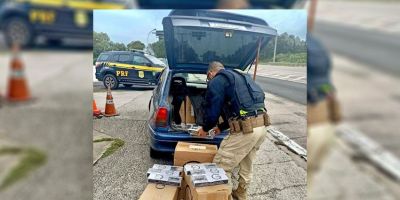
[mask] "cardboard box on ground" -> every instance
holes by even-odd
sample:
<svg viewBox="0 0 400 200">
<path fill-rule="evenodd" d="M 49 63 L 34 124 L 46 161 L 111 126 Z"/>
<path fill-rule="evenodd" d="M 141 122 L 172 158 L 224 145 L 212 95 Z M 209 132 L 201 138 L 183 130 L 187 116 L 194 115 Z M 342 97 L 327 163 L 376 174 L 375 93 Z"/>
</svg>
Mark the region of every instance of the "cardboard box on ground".
<svg viewBox="0 0 400 200">
<path fill-rule="evenodd" d="M 183 194 L 185 199 L 178 199 L 181 200 L 228 200 L 229 198 L 229 186 L 226 184 L 216 185 L 212 186 L 196 187 L 193 186 L 190 176 L 184 173 L 184 184 L 182 184 L 180 194 L 179 192 L 179 197 L 182 198 Z"/>
<path fill-rule="evenodd" d="M 211 163 L 218 149 L 216 145 L 201 144 L 193 143 L 182 142 L 178 142 L 178 143 L 175 149 L 174 160 L 174 165 L 178 166 L 182 166 L 188 163 L 194 162 L 201 163 Z M 179 200 L 227 200 L 229 196 L 229 186 L 225 184 L 221 185 L 210 186 L 200 187 L 195 187 L 191 184 L 190 176 L 184 175 L 184 180 L 183 180 L 179 194 Z"/>
<path fill-rule="evenodd" d="M 178 142 L 175 149 L 174 158 L 174 165 L 177 166 L 182 166 L 186 164 L 191 162 L 204 163 L 208 163 L 212 162 L 214 157 L 217 152 L 218 149 L 216 145 L 201 144 L 193 143 L 182 142 Z"/>
<path fill-rule="evenodd" d="M 139 200 L 158 200 L 162 199 L 165 200 L 177 200 L 178 198 L 179 191 L 179 187 L 166 185 L 159 184 L 149 183 L 146 187 L 144 191 L 140 197 Z"/>
<path fill-rule="evenodd" d="M 229 186 L 226 184 L 210 186 L 198 187 L 194 187 L 191 181 L 190 176 L 184 173 L 182 183 L 180 188 L 175 186 L 165 186 L 165 188 L 162 188 L 163 185 L 158 185 L 149 183 L 140 198 L 140 200 L 151 200 L 155 199 L 172 200 L 228 200 L 229 196 Z M 214 145 L 203 144 L 182 142 L 178 142 L 175 150 L 174 159 L 174 166 L 182 166 L 188 163 L 194 162 L 199 163 L 211 163 L 213 160 L 218 148 Z"/>
</svg>

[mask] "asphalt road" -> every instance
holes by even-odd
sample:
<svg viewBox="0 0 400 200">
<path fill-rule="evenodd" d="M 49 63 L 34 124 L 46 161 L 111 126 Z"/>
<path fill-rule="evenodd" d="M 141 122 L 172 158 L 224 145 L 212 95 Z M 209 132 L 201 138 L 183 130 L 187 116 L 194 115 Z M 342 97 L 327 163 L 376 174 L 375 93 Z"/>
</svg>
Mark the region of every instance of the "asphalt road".
<svg viewBox="0 0 400 200">
<path fill-rule="evenodd" d="M 52 199 L 91 199 L 92 181 L 91 135 L 92 125 L 91 107 L 92 97 L 91 76 L 90 78 L 91 69 L 86 66 L 91 66 L 91 51 L 84 51 L 74 52 L 61 50 L 56 52 L 24 51 L 21 56 L 25 65 L 25 75 L 34 100 L 25 104 L 5 105 L 0 108 L 0 127 L 1 137 L 22 145 L 40 150 L 47 156 L 47 162 L 24 178 L 4 191 L 0 191 L 0 199 L 4 200 L 27 199 L 35 200 Z M 10 55 L 0 52 L 0 94 L 4 96 L 8 83 Z"/>
<path fill-rule="evenodd" d="M 392 34 L 381 32 L 368 30 L 342 25 L 326 22 L 318 22 L 317 20 L 315 27 L 314 35 L 318 37 L 331 52 L 348 57 L 355 61 L 365 64 L 367 66 L 383 72 L 397 76 L 400 76 L 400 67 L 398 58 L 400 50 L 400 36 Z"/>
<path fill-rule="evenodd" d="M 154 164 L 172 164 L 172 157 L 166 155 L 161 159 L 151 159 L 149 153 L 150 135 L 148 131 L 147 119 L 149 115 L 147 108 L 148 102 L 152 94 L 151 90 L 120 89 L 112 91 L 115 105 L 120 115 L 116 117 L 96 119 L 92 123 L 94 130 L 125 141 L 125 145 L 110 156 L 99 160 L 93 167 L 93 199 L 99 200 L 118 199 L 137 199 L 143 191 L 146 184 L 146 171 Z M 290 152 L 284 147 L 275 144 L 273 139 L 269 137 L 262 145 L 257 155 L 254 165 L 254 177 L 249 189 L 250 199 L 255 200 L 267 199 L 298 200 L 306 199 L 306 162 Z M 292 136 L 296 136 L 301 144 L 306 144 L 305 131 L 306 127 L 305 114 L 305 106 L 294 103 L 272 95 L 268 95 L 266 101 L 270 108 L 272 122 L 277 129 Z M 98 90 L 92 94 L 100 110 L 104 110 L 106 91 Z M 295 113 L 302 113 L 301 115 Z"/>
<path fill-rule="evenodd" d="M 293 82 L 291 81 L 277 79 L 273 78 L 257 76 L 256 81 L 262 88 L 264 91 L 290 100 L 304 105 L 307 103 L 307 95 L 306 97 L 307 88 L 306 84 Z"/>
</svg>

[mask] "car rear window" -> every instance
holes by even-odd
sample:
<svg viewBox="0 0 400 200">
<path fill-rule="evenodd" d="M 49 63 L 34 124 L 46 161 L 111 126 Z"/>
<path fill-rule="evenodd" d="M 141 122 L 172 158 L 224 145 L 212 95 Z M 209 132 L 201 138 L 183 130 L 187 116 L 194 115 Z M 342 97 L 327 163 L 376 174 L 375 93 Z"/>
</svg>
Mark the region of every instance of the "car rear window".
<svg viewBox="0 0 400 200">
<path fill-rule="evenodd" d="M 102 54 L 98 57 L 98 61 L 107 61 L 109 57 L 109 54 Z"/>
<path fill-rule="evenodd" d="M 259 39 L 263 39 L 264 42 L 268 40 L 267 36 L 263 34 L 232 30 L 190 27 L 176 27 L 174 33 L 174 51 L 176 55 L 176 60 L 178 64 L 192 63 L 193 64 L 203 64 L 207 65 L 212 61 L 216 60 L 222 62 L 225 66 L 234 67 L 242 65 L 248 58 L 248 54 L 252 52 L 257 48 Z"/>
<path fill-rule="evenodd" d="M 192 73 L 177 73 L 172 77 L 181 77 L 185 78 L 187 84 L 193 83 L 194 84 L 206 84 L 206 80 L 207 76 L 206 74 Z"/>
</svg>

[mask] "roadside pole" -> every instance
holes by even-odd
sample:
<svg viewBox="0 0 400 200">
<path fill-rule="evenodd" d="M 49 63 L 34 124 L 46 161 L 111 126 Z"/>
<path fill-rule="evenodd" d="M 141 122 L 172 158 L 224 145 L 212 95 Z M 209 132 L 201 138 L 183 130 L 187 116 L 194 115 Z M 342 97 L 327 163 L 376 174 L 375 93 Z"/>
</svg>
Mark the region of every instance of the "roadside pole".
<svg viewBox="0 0 400 200">
<path fill-rule="evenodd" d="M 308 20 L 307 26 L 308 30 L 308 32 L 311 32 L 313 30 L 314 26 L 315 17 L 317 4 L 317 0 L 311 0 L 310 3 L 309 7 Z"/>
<path fill-rule="evenodd" d="M 278 35 L 276 35 L 275 38 L 274 52 L 273 57 L 273 63 L 277 62 L 276 61 L 276 55 L 277 43 L 277 39 Z"/>
<path fill-rule="evenodd" d="M 253 76 L 253 80 L 254 80 L 256 79 L 257 69 L 259 61 L 259 57 L 261 42 L 261 38 L 260 38 L 258 43 L 257 52 L 255 63 L 255 67 Z"/>
</svg>

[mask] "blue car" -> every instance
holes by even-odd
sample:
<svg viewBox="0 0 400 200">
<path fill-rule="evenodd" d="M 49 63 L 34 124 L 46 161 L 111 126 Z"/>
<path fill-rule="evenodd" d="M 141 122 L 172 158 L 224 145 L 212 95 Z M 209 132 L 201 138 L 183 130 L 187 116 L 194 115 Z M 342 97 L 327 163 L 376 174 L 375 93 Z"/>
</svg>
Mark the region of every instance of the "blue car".
<svg viewBox="0 0 400 200">
<path fill-rule="evenodd" d="M 219 145 L 228 132 L 227 130 L 211 139 L 192 137 L 187 130 L 183 129 L 176 111 L 172 103 L 176 99 L 189 97 L 193 109 L 195 120 L 190 126 L 198 126 L 203 124 L 203 111 L 202 106 L 207 88 L 206 75 L 209 62 L 216 60 L 222 62 L 227 69 L 243 71 L 250 67 L 256 58 L 258 46 L 264 47 L 278 32 L 272 28 L 262 19 L 219 11 L 197 10 L 175 10 L 163 19 L 163 25 L 168 65 L 163 71 L 149 103 L 149 112 L 148 126 L 151 141 L 150 146 L 150 157 L 158 157 L 160 152 L 172 154 L 178 141 L 214 144 Z"/>
</svg>

